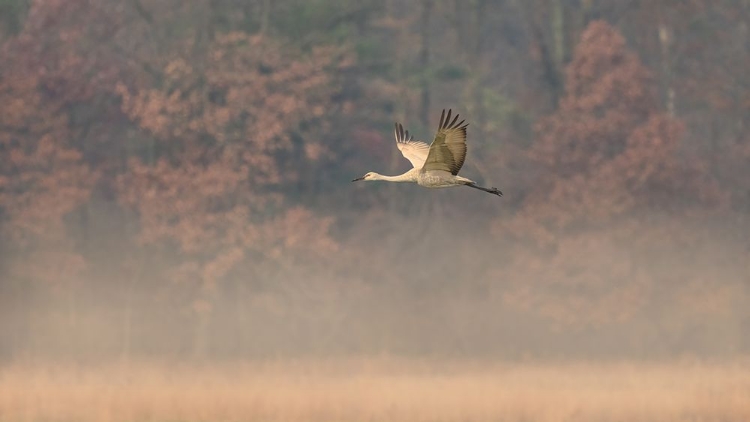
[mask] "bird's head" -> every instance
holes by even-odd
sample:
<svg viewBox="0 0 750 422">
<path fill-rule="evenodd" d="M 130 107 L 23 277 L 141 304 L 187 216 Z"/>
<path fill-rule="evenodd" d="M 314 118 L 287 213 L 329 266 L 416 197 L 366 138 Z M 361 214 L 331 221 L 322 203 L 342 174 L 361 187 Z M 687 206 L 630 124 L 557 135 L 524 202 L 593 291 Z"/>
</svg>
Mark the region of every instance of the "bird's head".
<svg viewBox="0 0 750 422">
<path fill-rule="evenodd" d="M 352 180 L 352 182 L 359 181 L 368 181 L 377 180 L 376 177 L 377 177 L 377 173 L 372 172 L 368 172 L 363 176 Z"/>
</svg>

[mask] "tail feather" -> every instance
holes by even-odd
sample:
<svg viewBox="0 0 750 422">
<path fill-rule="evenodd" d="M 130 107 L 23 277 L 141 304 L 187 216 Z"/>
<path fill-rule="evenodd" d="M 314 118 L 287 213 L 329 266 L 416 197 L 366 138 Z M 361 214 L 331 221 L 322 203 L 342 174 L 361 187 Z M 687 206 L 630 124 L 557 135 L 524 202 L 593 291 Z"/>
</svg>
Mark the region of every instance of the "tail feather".
<svg viewBox="0 0 750 422">
<path fill-rule="evenodd" d="M 466 186 L 467 186 L 493 194 L 502 197 L 503 193 L 498 189 L 494 187 L 488 188 L 480 186 L 475 183 L 467 183 Z"/>
</svg>

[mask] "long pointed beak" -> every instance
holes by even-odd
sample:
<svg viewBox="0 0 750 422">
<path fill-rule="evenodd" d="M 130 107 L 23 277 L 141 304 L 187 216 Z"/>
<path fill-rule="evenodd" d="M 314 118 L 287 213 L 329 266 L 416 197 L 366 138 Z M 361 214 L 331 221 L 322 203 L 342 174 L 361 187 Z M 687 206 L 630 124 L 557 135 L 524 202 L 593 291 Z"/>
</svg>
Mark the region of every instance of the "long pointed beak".
<svg viewBox="0 0 750 422">
<path fill-rule="evenodd" d="M 352 180 L 352 182 L 354 182 L 364 180 L 364 176 L 362 177 L 360 177 Z"/>
</svg>

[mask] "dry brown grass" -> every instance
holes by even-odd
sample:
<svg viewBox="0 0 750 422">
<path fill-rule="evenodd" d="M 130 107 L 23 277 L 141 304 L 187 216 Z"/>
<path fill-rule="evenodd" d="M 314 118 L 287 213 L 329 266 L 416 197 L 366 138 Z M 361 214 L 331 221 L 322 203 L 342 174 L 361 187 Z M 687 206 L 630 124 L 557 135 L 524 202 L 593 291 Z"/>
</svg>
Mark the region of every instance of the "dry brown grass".
<svg viewBox="0 0 750 422">
<path fill-rule="evenodd" d="M 117 366 L 77 368 L 72 367 L 17 365 L 0 368 L 0 420 L 7 421 L 316 421 L 645 421 L 750 421 L 750 366 L 747 361 L 715 364 L 689 362 L 662 364 L 502 364 L 377 360 L 349 360 L 332 362 L 306 361 L 220 365 L 202 367 L 139 365 L 127 369 Z"/>
</svg>

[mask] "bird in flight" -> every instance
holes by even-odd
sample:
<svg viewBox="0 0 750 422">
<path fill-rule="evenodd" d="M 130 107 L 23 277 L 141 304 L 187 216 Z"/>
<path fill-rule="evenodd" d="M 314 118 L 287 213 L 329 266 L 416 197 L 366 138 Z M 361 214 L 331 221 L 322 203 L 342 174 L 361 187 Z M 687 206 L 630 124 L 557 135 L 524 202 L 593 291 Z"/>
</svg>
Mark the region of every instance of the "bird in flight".
<svg viewBox="0 0 750 422">
<path fill-rule="evenodd" d="M 437 132 L 433 141 L 429 146 L 424 142 L 415 140 L 399 123 L 395 123 L 395 136 L 397 146 L 405 158 L 411 162 L 413 168 L 399 176 L 385 176 L 372 171 L 352 181 L 379 181 L 416 183 L 421 186 L 429 188 L 442 188 L 458 186 L 467 186 L 499 196 L 503 195 L 501 191 L 494 187 L 488 188 L 477 185 L 475 181 L 457 175 L 464 162 L 467 150 L 466 141 L 466 131 L 468 124 L 464 124 L 465 120 L 458 121 L 458 113 L 451 121 L 451 110 L 443 110 Z"/>
</svg>

